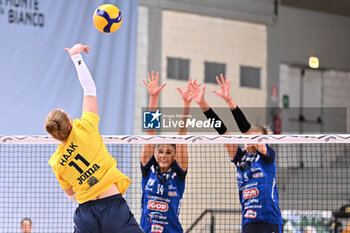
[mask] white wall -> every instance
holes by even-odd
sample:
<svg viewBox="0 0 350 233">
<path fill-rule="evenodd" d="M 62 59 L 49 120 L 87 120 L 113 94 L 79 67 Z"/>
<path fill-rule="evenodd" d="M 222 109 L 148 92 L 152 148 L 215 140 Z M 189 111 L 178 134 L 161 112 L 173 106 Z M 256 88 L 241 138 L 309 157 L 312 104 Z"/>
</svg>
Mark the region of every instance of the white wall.
<svg viewBox="0 0 350 233">
<path fill-rule="evenodd" d="M 267 34 L 265 25 L 242 22 L 238 21 L 172 11 L 163 11 L 162 24 L 162 80 L 166 81 L 167 85 L 163 90 L 161 97 L 161 107 L 182 107 L 182 100 L 175 87 L 185 88 L 188 82 L 169 79 L 166 78 L 167 57 L 190 59 L 190 77 L 197 78 L 199 82 L 207 86 L 206 97 L 207 102 L 213 107 L 226 107 L 225 102 L 210 90 L 219 88 L 217 84 L 204 83 L 204 62 L 208 61 L 226 64 L 227 73 L 232 80 L 231 89 L 232 95 L 241 107 L 263 107 L 266 103 L 266 44 Z M 189 171 L 186 183 L 189 188 L 185 192 L 182 204 L 181 221 L 184 226 L 192 223 L 205 209 L 240 208 L 235 179 L 235 168 L 222 147 L 220 150 L 212 151 L 202 146 L 191 148 Z M 261 89 L 247 88 L 240 87 L 239 80 L 240 65 L 261 67 Z M 240 215 L 231 218 L 218 219 L 217 224 L 228 224 L 240 226 Z M 209 179 L 216 184 L 214 188 L 207 184 Z M 227 171 L 226 176 L 214 175 L 212 174 L 222 174 L 223 170 Z M 198 107 L 196 103 L 192 103 L 192 107 Z M 194 156 L 198 154 L 203 156 Z"/>
<path fill-rule="evenodd" d="M 321 68 L 349 71 L 350 49 L 350 18 L 320 12 L 305 10 L 283 6 L 279 6 L 277 19 L 274 15 L 274 0 L 220 0 L 214 1 L 190 0 L 186 1 L 178 0 L 140 0 L 138 4 L 146 6 L 153 10 L 153 20 L 150 25 L 152 32 L 158 33 L 162 33 L 159 29 L 163 21 L 159 16 L 163 10 L 171 10 L 221 18 L 224 19 L 233 19 L 250 22 L 262 23 L 267 26 L 267 67 L 266 104 L 269 107 L 278 107 L 278 101 L 270 97 L 271 86 L 275 85 L 279 86 L 279 65 L 282 63 L 305 66 L 307 65 L 307 58 L 311 55 L 317 55 L 320 59 Z M 163 56 L 159 46 L 159 40 L 150 41 L 149 51 L 153 54 L 151 61 L 160 62 L 159 57 Z"/>
<path fill-rule="evenodd" d="M 278 19 L 274 25 L 268 25 L 268 86 L 279 84 L 279 65 L 283 63 L 295 66 L 308 67 L 308 56 L 317 56 L 320 60 L 320 68 L 329 70 L 350 71 L 349 61 L 350 59 L 350 17 L 339 16 L 320 12 L 304 10 L 290 7 L 280 6 Z M 272 101 L 269 97 L 268 102 L 268 106 L 278 106 L 278 102 Z M 340 98 L 338 104 L 342 105 Z"/>
<path fill-rule="evenodd" d="M 204 83 L 204 61 L 226 63 L 227 73 L 232 81 L 231 87 L 232 95 L 238 104 L 245 107 L 261 107 L 265 106 L 266 92 L 266 41 L 267 37 L 265 25 L 259 24 L 247 23 L 238 21 L 170 11 L 163 11 L 162 50 L 162 71 L 163 77 L 166 73 L 166 60 L 168 56 L 173 57 L 190 59 L 190 77 L 197 78 L 200 83 Z M 259 67 L 261 68 L 261 89 L 247 88 L 241 88 L 239 82 L 239 73 L 240 65 Z M 175 87 L 185 88 L 187 83 L 184 81 L 177 81 L 166 79 L 168 84 L 163 93 L 162 97 L 162 106 L 182 107 L 182 101 Z M 210 91 L 213 89 L 218 89 L 218 85 L 207 83 L 206 99 L 211 106 L 216 107 L 225 107 L 226 105 L 223 100 Z M 192 104 L 197 107 L 195 103 Z"/>
</svg>

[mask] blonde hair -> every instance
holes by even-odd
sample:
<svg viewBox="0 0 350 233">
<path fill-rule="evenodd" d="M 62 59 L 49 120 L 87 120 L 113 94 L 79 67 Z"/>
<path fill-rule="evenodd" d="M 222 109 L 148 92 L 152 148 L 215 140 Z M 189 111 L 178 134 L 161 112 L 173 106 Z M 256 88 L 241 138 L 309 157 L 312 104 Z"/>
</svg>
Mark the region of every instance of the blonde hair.
<svg viewBox="0 0 350 233">
<path fill-rule="evenodd" d="M 272 134 L 272 131 L 269 126 L 253 125 L 251 125 L 251 128 L 253 132 L 260 132 L 264 135 Z"/>
<path fill-rule="evenodd" d="M 68 116 L 66 112 L 61 109 L 53 109 L 48 115 L 45 122 L 45 126 L 46 130 L 50 135 L 56 139 L 61 141 L 65 141 L 68 137 L 70 133 L 71 129 L 70 121 Z"/>
</svg>

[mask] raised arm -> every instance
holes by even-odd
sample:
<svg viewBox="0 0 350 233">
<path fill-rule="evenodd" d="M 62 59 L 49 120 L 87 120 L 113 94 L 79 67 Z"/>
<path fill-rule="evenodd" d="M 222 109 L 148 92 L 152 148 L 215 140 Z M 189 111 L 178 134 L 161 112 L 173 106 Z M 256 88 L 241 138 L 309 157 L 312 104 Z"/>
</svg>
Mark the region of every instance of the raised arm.
<svg viewBox="0 0 350 233">
<path fill-rule="evenodd" d="M 216 127 L 215 130 L 221 135 L 229 135 L 230 133 L 228 132 L 226 127 L 223 122 L 211 108 L 205 99 L 205 85 L 201 90 L 200 86 L 202 86 L 196 82 L 196 79 L 193 84 L 192 95 L 193 95 L 193 99 L 200 107 L 207 118 L 218 120 L 222 122 L 222 124 L 220 127 Z M 224 144 L 225 148 L 230 158 L 233 160 L 236 154 L 238 147 L 236 144 Z"/>
<path fill-rule="evenodd" d="M 186 90 L 181 90 L 178 86 L 177 89 L 183 101 L 182 116 L 181 121 L 185 122 L 184 123 L 184 126 L 178 128 L 178 135 L 186 135 L 188 129 L 186 125 L 187 124 L 188 116 L 190 113 L 190 107 L 192 99 L 192 90 L 193 88 L 192 79 L 189 79 L 189 81 L 187 85 Z M 188 166 L 188 157 L 187 144 L 177 144 L 176 147 L 176 159 L 179 165 L 184 171 L 187 170 Z"/>
<path fill-rule="evenodd" d="M 231 110 L 234 110 L 237 106 L 235 102 L 231 96 L 230 91 L 231 80 L 229 80 L 227 75 L 225 76 L 225 80 L 224 78 L 222 74 L 221 73 L 220 78 L 216 77 L 217 82 L 220 88 L 220 90 L 219 91 L 213 90 L 213 92 L 223 99 L 227 104 Z"/>
<path fill-rule="evenodd" d="M 84 91 L 83 109 L 83 113 L 85 111 L 89 111 L 94 113 L 98 115 L 98 107 L 96 93 L 96 88 L 95 83 L 81 55 L 83 51 L 87 53 L 88 54 L 89 53 L 89 49 L 91 49 L 89 46 L 78 43 L 79 44 L 75 44 L 72 48 L 65 48 L 65 50 L 69 53 L 74 64 L 77 72 L 80 83 Z"/>
<path fill-rule="evenodd" d="M 221 73 L 220 78 L 216 77 L 217 82 L 220 88 L 220 90 L 219 91 L 213 90 L 213 92 L 223 99 L 226 103 L 230 109 L 233 116 L 241 132 L 245 134 L 249 134 L 253 131 L 250 124 L 246 118 L 243 113 L 237 105 L 233 98 L 231 96 L 230 91 L 231 79 L 230 81 L 228 77 L 226 74 L 225 79 Z"/>
<path fill-rule="evenodd" d="M 201 88 L 201 84 L 199 84 L 198 85 L 197 80 L 195 80 L 192 85 L 192 93 L 193 99 L 199 106 L 202 110 L 204 112 L 208 111 L 210 108 L 209 104 L 206 102 L 205 97 L 205 86 L 202 87 L 202 90 Z"/>
<path fill-rule="evenodd" d="M 181 90 L 178 86 L 177 89 L 183 101 L 182 116 L 181 120 L 185 123 L 184 126 L 185 127 L 180 127 L 179 126 L 177 135 L 185 135 L 187 134 L 187 130 L 186 123 L 188 118 L 187 116 L 189 115 L 190 111 L 190 107 L 192 99 L 192 90 L 193 88 L 192 79 L 189 79 L 189 81 L 187 85 L 186 90 Z"/>
<path fill-rule="evenodd" d="M 223 99 L 226 103 L 230 109 L 233 116 L 237 124 L 237 125 L 242 133 L 249 135 L 257 134 L 251 125 L 248 121 L 243 113 L 237 105 L 230 93 L 230 89 L 231 81 L 226 74 L 225 78 L 221 73 L 220 78 L 216 77 L 217 82 L 220 88 L 220 90 L 219 91 L 213 90 L 213 92 Z M 254 144 L 253 146 L 259 151 L 263 154 L 267 154 L 266 144 Z"/>
<path fill-rule="evenodd" d="M 143 82 L 147 88 L 149 95 L 149 111 L 156 111 L 158 108 L 159 99 L 159 95 L 162 90 L 166 84 L 167 83 L 163 83 L 160 87 L 159 84 L 159 74 L 157 71 L 156 76 L 153 70 L 150 75 L 148 72 L 147 77 L 147 81 L 143 80 Z M 150 159 L 154 153 L 154 149 L 155 145 L 153 144 L 145 144 L 143 147 L 141 154 L 141 162 L 144 167 Z M 156 129 L 148 129 L 147 131 L 147 135 L 156 135 Z"/>
</svg>

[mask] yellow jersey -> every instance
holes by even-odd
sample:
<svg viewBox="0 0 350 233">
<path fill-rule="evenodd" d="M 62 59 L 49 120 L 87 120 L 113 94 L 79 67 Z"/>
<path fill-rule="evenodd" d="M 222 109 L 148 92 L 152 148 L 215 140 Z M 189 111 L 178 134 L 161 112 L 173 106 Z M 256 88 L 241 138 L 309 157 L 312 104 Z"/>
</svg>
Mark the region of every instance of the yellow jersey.
<svg viewBox="0 0 350 233">
<path fill-rule="evenodd" d="M 109 153 L 102 139 L 98 129 L 99 116 L 91 112 L 85 111 L 82 115 L 81 119 L 74 120 L 70 134 L 66 142 L 59 145 L 49 161 L 49 162 L 63 190 L 71 187 L 76 194 L 76 198 L 79 204 L 92 200 L 109 189 L 112 184 L 116 184 L 121 194 L 124 194 L 132 180 L 117 169 L 117 162 Z"/>
</svg>

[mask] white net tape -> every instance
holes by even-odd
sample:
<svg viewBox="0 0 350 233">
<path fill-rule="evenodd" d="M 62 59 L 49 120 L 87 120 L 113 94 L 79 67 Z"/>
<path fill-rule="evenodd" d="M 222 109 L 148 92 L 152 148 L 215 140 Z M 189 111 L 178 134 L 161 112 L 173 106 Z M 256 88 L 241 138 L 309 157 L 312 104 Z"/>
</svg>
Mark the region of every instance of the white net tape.
<svg viewBox="0 0 350 233">
<path fill-rule="evenodd" d="M 338 135 L 328 134 L 321 134 L 307 135 L 297 134 L 295 135 L 188 135 L 184 136 L 174 135 L 159 135 L 155 136 L 139 135 L 120 135 L 102 136 L 105 143 L 110 144 L 229 144 L 233 143 L 237 144 L 254 143 L 279 144 L 298 144 L 321 143 L 350 143 L 350 134 L 342 134 Z M 59 144 L 60 142 L 49 136 L 43 136 L 0 136 L 0 144 Z"/>
</svg>

